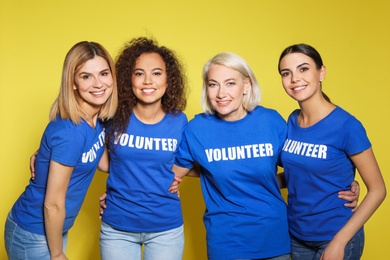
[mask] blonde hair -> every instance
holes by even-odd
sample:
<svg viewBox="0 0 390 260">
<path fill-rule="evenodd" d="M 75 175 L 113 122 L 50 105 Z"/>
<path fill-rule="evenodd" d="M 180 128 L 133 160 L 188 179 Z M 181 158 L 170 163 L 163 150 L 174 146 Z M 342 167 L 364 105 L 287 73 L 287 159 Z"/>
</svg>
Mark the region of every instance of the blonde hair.
<svg viewBox="0 0 390 260">
<path fill-rule="evenodd" d="M 116 81 L 116 76 L 114 63 L 110 55 L 106 49 L 99 44 L 94 42 L 83 41 L 76 44 L 70 49 L 65 58 L 63 66 L 62 77 L 59 95 L 52 105 L 51 108 L 49 117 L 51 121 L 54 121 L 58 115 L 63 119 L 69 119 L 75 124 L 79 124 L 85 115 L 80 106 L 82 100 L 77 91 L 74 91 L 73 87 L 75 83 L 75 72 L 89 60 L 93 59 L 95 56 L 99 56 L 105 59 L 109 66 L 113 79 L 112 95 L 108 99 L 101 107 L 98 116 L 101 120 L 107 120 L 113 117 L 116 111 L 118 104 L 118 97 Z"/>
<path fill-rule="evenodd" d="M 212 65 L 222 65 L 234 70 L 238 71 L 244 78 L 249 78 L 251 85 L 249 92 L 243 97 L 243 106 L 245 110 L 249 112 L 255 109 L 255 107 L 259 104 L 261 99 L 260 88 L 255 76 L 251 69 L 247 63 L 243 58 L 236 54 L 229 52 L 223 52 L 218 54 L 211 59 L 204 65 L 202 77 L 203 77 L 203 84 L 201 102 L 202 107 L 205 113 L 214 115 L 215 111 L 207 95 L 208 77 L 209 70 Z"/>
</svg>

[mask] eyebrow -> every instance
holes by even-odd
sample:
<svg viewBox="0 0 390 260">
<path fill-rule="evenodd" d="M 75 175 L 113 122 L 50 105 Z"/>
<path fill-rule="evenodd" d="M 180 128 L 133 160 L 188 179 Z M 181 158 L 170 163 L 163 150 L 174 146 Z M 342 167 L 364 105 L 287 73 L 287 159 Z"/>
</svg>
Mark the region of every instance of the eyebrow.
<svg viewBox="0 0 390 260">
<path fill-rule="evenodd" d="M 153 68 L 152 71 L 157 71 L 155 70 L 163 71 L 163 69 L 161 68 Z M 146 71 L 144 69 L 140 68 L 135 68 L 134 71 L 141 70 L 142 71 Z"/>
<path fill-rule="evenodd" d="M 297 66 L 297 68 L 301 67 L 305 65 L 310 65 L 310 64 L 306 62 L 304 63 L 303 63 Z"/>
<path fill-rule="evenodd" d="M 227 82 L 233 80 L 234 81 L 237 79 L 233 78 L 229 78 L 225 80 L 222 82 Z M 213 79 L 208 79 L 208 81 L 210 81 L 219 82 L 217 80 Z"/>
<path fill-rule="evenodd" d="M 309 63 L 305 62 L 303 63 L 298 65 L 296 68 L 299 68 L 306 65 L 311 65 Z M 289 71 L 291 69 L 284 68 L 286 69 L 282 69 L 278 72 L 286 71 Z"/>
<path fill-rule="evenodd" d="M 82 71 L 77 74 L 79 75 L 85 74 L 89 75 L 93 74 L 93 73 Z M 99 72 L 100 73 L 108 71 L 110 71 L 110 69 L 108 68 L 106 69 L 104 69 Z"/>
</svg>

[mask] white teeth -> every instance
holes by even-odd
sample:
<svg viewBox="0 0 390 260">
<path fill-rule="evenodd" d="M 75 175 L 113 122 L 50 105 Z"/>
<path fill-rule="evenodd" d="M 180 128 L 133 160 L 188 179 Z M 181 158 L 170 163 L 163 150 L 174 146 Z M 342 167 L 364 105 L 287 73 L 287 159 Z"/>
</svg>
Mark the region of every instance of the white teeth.
<svg viewBox="0 0 390 260">
<path fill-rule="evenodd" d="M 298 91 L 303 89 L 306 87 L 304 86 L 300 87 L 293 88 L 294 91 Z"/>
<path fill-rule="evenodd" d="M 155 91 L 154 89 L 143 89 L 142 91 L 148 94 L 149 94 Z"/>
<path fill-rule="evenodd" d="M 104 91 L 99 91 L 101 92 L 92 92 L 92 94 L 96 95 L 100 95 L 104 93 Z"/>
<path fill-rule="evenodd" d="M 230 102 L 228 101 L 220 101 L 216 103 L 224 105 Z"/>
</svg>

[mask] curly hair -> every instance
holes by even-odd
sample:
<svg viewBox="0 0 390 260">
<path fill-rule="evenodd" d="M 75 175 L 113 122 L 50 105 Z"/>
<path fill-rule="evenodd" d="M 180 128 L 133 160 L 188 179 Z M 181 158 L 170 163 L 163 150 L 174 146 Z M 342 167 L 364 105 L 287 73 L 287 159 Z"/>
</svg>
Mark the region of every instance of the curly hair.
<svg viewBox="0 0 390 260">
<path fill-rule="evenodd" d="M 108 122 L 109 129 L 107 136 L 109 139 L 115 135 L 115 132 L 119 134 L 123 133 L 127 127 L 133 110 L 137 103 L 137 99 L 132 90 L 132 74 L 137 60 L 143 53 L 156 53 L 160 55 L 165 63 L 167 75 L 167 89 L 161 100 L 163 112 L 167 113 L 176 114 L 180 110 L 184 110 L 186 106 L 186 94 L 187 82 L 186 77 L 183 71 L 183 67 L 173 51 L 163 46 L 159 46 L 156 40 L 143 37 L 133 39 L 126 43 L 118 56 L 115 64 L 118 92 L 118 108 L 112 120 Z"/>
</svg>

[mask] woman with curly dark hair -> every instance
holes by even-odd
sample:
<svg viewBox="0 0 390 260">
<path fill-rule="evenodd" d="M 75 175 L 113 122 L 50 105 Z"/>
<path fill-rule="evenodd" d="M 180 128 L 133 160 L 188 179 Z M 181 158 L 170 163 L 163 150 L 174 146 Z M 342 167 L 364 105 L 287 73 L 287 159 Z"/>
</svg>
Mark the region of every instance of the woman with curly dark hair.
<svg viewBox="0 0 390 260">
<path fill-rule="evenodd" d="M 126 44 L 117 59 L 116 64 L 119 101 L 117 112 L 114 117 L 107 125 L 107 144 L 110 150 L 110 165 L 105 170 L 110 172 L 107 182 L 106 196 L 101 197 L 103 210 L 100 239 L 101 255 L 103 260 L 142 259 L 142 251 L 146 260 L 158 259 L 165 260 L 181 260 L 183 252 L 184 244 L 183 222 L 180 201 L 177 195 L 170 193 L 168 189 L 174 178 L 172 168 L 177 146 L 181 139 L 182 128 L 187 124 L 187 116 L 182 112 L 186 104 L 186 79 L 181 65 L 174 52 L 163 46 L 159 46 L 155 40 L 143 37 L 132 40 Z"/>
</svg>

